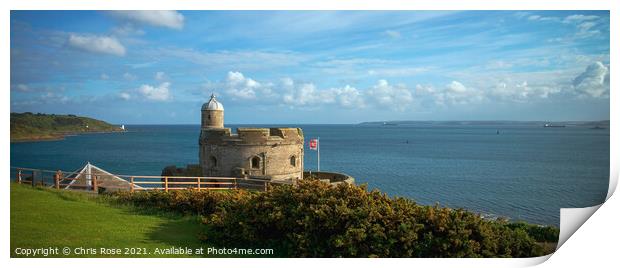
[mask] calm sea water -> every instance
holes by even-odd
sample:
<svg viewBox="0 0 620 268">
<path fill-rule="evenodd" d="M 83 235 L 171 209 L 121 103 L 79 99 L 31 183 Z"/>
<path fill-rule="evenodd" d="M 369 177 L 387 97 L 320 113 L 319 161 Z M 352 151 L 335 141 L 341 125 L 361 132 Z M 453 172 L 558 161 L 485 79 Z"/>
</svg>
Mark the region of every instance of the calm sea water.
<svg viewBox="0 0 620 268">
<path fill-rule="evenodd" d="M 481 213 L 541 224 L 559 225 L 559 209 L 563 207 L 582 207 L 595 205 L 604 201 L 609 183 L 609 130 L 594 130 L 587 127 L 547 128 L 531 125 L 475 125 L 457 126 L 405 125 L 391 126 L 369 125 L 298 125 L 303 128 L 306 139 L 320 136 L 322 170 L 343 172 L 355 177 L 357 183 L 367 183 L 370 188 L 377 188 L 393 196 L 409 197 L 420 203 L 464 208 Z M 128 125 L 129 132 L 72 136 L 60 141 L 17 143 L 11 144 L 11 166 L 73 171 L 83 166 L 88 161 L 115 174 L 159 175 L 164 166 L 175 164 L 179 166 L 198 162 L 199 125 L 174 125 L 148 126 Z M 305 169 L 316 169 L 316 151 L 306 150 Z"/>
</svg>

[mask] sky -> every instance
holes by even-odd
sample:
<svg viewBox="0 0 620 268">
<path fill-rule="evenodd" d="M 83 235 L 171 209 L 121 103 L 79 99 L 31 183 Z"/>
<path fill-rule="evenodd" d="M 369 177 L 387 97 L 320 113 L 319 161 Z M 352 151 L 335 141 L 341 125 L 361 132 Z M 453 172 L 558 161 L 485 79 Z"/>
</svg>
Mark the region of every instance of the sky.
<svg viewBox="0 0 620 268">
<path fill-rule="evenodd" d="M 10 94 L 11 112 L 33 112 L 84 115 L 119 124 L 200 124 L 200 106 L 214 93 L 225 108 L 225 122 L 231 124 L 344 123 L 397 120 L 526 120 L 549 121 L 609 119 L 610 20 L 608 11 L 508 11 L 170 11 L 11 11 L 11 63 Z"/>
</svg>

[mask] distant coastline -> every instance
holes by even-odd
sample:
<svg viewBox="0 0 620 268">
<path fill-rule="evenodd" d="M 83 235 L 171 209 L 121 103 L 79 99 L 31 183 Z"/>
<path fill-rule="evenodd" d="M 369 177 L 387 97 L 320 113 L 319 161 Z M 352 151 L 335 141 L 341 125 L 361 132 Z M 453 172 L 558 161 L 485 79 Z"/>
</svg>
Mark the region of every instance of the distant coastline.
<svg viewBox="0 0 620 268">
<path fill-rule="evenodd" d="M 97 119 L 73 115 L 66 115 L 44 114 L 38 113 L 36 114 L 27 112 L 25 113 L 12 113 L 10 118 L 11 126 L 10 143 L 23 142 L 28 142 L 51 141 L 63 140 L 67 136 L 85 134 L 123 132 L 124 130 L 119 127 Z"/>
<path fill-rule="evenodd" d="M 60 133 L 49 135 L 44 135 L 38 136 L 34 135 L 26 138 L 15 138 L 11 137 L 11 143 L 37 142 L 53 141 L 57 141 L 64 140 L 68 136 L 74 136 L 88 134 L 104 134 L 108 133 L 127 132 L 122 130 L 116 130 L 112 131 L 92 131 L 74 132 L 70 132 Z"/>
<path fill-rule="evenodd" d="M 527 121 L 505 120 L 465 120 L 461 121 L 453 120 L 439 121 L 413 120 L 395 120 L 393 121 L 371 121 L 358 123 L 358 125 L 384 125 L 388 126 L 401 125 L 444 125 L 448 126 L 463 125 L 463 126 L 470 125 L 522 125 L 543 126 L 546 124 L 573 126 L 593 127 L 595 126 L 608 127 L 610 124 L 610 120 L 580 121 Z"/>
</svg>

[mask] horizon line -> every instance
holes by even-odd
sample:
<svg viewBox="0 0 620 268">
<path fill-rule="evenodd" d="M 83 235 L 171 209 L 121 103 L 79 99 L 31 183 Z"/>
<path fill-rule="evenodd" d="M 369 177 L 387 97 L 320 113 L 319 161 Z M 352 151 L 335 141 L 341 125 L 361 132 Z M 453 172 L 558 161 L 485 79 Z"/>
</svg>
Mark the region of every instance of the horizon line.
<svg viewBox="0 0 620 268">
<path fill-rule="evenodd" d="M 348 125 L 370 123 L 395 122 L 516 122 L 527 123 L 550 122 L 595 122 L 612 121 L 609 119 L 603 119 L 599 120 L 391 120 L 369 121 L 358 122 L 342 123 L 274 123 L 227 123 L 224 125 L 289 125 L 293 124 L 312 125 Z M 202 125 L 199 123 L 112 123 L 110 124 L 127 125 Z"/>
</svg>

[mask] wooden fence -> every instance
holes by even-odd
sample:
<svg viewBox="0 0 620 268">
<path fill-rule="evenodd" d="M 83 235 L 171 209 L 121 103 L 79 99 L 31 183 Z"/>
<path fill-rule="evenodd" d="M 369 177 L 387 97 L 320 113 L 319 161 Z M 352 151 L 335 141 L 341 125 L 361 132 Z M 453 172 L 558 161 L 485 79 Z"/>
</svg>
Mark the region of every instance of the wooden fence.
<svg viewBox="0 0 620 268">
<path fill-rule="evenodd" d="M 292 184 L 292 182 L 273 182 L 269 180 L 261 179 L 236 178 L 220 177 L 195 177 L 173 176 L 151 176 L 121 175 L 94 173 L 57 171 L 36 169 L 11 167 L 11 169 L 15 170 L 16 182 L 22 184 L 30 184 L 34 186 L 40 185 L 50 187 L 57 189 L 74 189 L 91 191 L 98 193 L 101 187 L 105 190 L 128 190 L 132 192 L 137 191 L 160 190 L 166 191 L 191 189 L 200 190 L 230 190 L 239 189 L 266 190 L 272 184 Z M 105 182 L 112 179 L 117 180 L 115 185 Z"/>
</svg>

